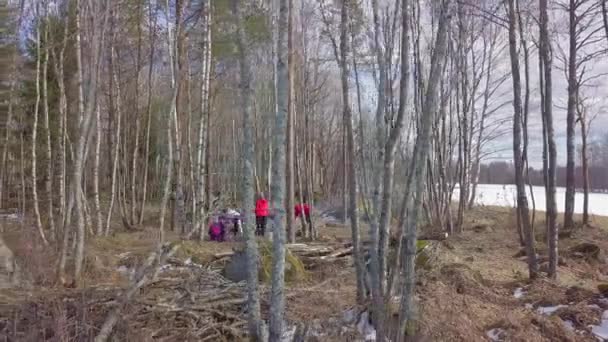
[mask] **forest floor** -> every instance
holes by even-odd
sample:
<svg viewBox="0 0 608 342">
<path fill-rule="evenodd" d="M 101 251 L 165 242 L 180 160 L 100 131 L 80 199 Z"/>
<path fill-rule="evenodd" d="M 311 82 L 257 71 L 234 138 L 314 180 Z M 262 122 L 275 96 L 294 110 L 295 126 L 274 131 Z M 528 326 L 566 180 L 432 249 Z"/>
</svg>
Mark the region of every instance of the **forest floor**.
<svg viewBox="0 0 608 342">
<path fill-rule="evenodd" d="M 57 286 L 53 277 L 56 254 L 28 241 L 27 234 L 8 224 L 3 224 L 4 238 L 28 276 L 30 287 L 18 290 L 0 290 L 0 339 L 29 341 L 52 340 L 91 340 L 112 308 L 121 307 L 123 311 L 115 330 L 118 341 L 156 341 L 236 340 L 245 327 L 244 285 L 230 282 L 218 274 L 227 260 L 217 257 L 242 247 L 240 242 L 185 242 L 158 279 L 139 290 L 128 304 L 120 301 L 121 290 L 129 286 L 133 272 L 156 245 L 155 220 L 152 216 L 141 231 L 116 233 L 109 237 L 91 239 L 87 253 L 84 290 Z M 601 324 L 602 314 L 608 307 L 608 293 L 598 293 L 608 282 L 608 217 L 594 217 L 592 227 L 582 227 L 560 240 L 560 264 L 557 282 L 542 278 L 530 283 L 527 279 L 527 267 L 518 242 L 513 209 L 479 206 L 468 213 L 463 232 L 433 245 L 433 260 L 419 272 L 416 297 L 419 303 L 417 341 L 596 341 L 593 327 Z M 306 270 L 304 276 L 288 281 L 286 289 L 287 320 L 292 328 L 303 323 L 316 332 L 311 340 L 326 341 L 362 340 L 355 326 L 360 322 L 344 317 L 366 310 L 355 305 L 355 278 L 351 259 L 343 258 L 347 262 L 322 263 Z M 322 240 L 309 245 L 341 247 L 350 240 L 350 228 L 334 224 L 318 227 Z M 261 281 L 263 317 L 268 315 L 268 281 Z M 545 243 L 538 243 L 540 261 L 547 260 Z M 536 230 L 542 231 L 544 214 L 537 213 Z M 178 235 L 169 233 L 167 239 L 178 241 Z M 545 241 L 539 233 L 537 241 Z M 354 329 L 343 328 L 349 323 Z"/>
</svg>

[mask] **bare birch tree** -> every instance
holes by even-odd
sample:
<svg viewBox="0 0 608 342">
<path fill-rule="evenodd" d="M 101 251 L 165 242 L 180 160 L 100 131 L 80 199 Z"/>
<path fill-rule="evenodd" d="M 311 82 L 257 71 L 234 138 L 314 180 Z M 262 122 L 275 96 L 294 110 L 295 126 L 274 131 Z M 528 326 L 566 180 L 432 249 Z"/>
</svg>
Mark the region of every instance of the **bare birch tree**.
<svg viewBox="0 0 608 342">
<path fill-rule="evenodd" d="M 247 268 L 248 318 L 249 338 L 253 341 L 264 341 L 263 324 L 260 314 L 260 301 L 258 289 L 258 270 L 259 258 L 257 241 L 254 234 L 254 218 L 252 210 L 255 206 L 254 178 L 255 150 L 253 135 L 253 119 L 252 112 L 253 106 L 251 84 L 251 69 L 249 60 L 243 13 L 245 9 L 244 3 L 237 0 L 232 0 L 232 10 L 236 19 L 236 42 L 238 53 L 240 84 L 240 97 L 243 125 L 242 157 L 243 161 L 243 205 L 245 209 L 244 228 L 246 243 Z M 273 239 L 281 240 L 280 236 L 276 237 L 273 232 Z M 279 259 L 280 255 L 274 254 L 275 260 Z M 275 232 L 280 230 L 275 228 Z M 273 288 L 273 292 L 277 290 Z"/>
<path fill-rule="evenodd" d="M 528 262 L 529 275 L 531 279 L 536 278 L 538 271 L 538 267 L 534 245 L 534 239 L 529 215 L 524 176 L 524 161 L 522 156 L 521 143 L 522 121 L 521 86 L 519 56 L 517 52 L 517 18 L 515 0 L 509 0 L 508 6 L 509 44 L 514 99 L 513 100 L 514 113 L 513 120 L 513 147 L 515 170 L 515 178 L 517 193 L 517 209 L 524 236 L 526 251 Z"/>
<path fill-rule="evenodd" d="M 543 74 L 544 88 L 543 114 L 546 134 L 546 139 L 548 154 L 547 173 L 547 194 L 546 199 L 547 221 L 547 235 L 549 251 L 549 266 L 548 273 L 551 278 L 555 278 L 557 270 L 558 248 L 557 208 L 555 199 L 556 185 L 556 161 L 557 155 L 554 134 L 552 107 L 552 69 L 551 42 L 549 34 L 548 25 L 549 19 L 548 15 L 547 0 L 539 0 L 540 20 L 539 57 L 542 61 L 542 70 L 539 71 Z"/>
<path fill-rule="evenodd" d="M 415 258 L 417 251 L 417 222 L 425 188 L 424 181 L 427 168 L 427 160 L 429 151 L 431 126 L 438 107 L 438 88 L 440 78 L 443 72 L 447 47 L 447 33 L 450 17 L 449 0 L 444 0 L 440 2 L 438 27 L 432 55 L 430 71 L 415 145 L 412 160 L 410 165 L 411 169 L 408 181 L 408 191 L 407 196 L 404 200 L 405 207 L 403 211 L 408 213 L 406 220 L 401 223 L 401 228 L 404 232 L 401 239 L 402 248 L 400 252 L 402 260 L 402 271 L 404 275 L 403 288 L 400 304 L 397 336 L 396 341 L 403 341 L 406 333 L 406 324 L 414 318 L 414 290 L 416 282 L 415 265 Z"/>
</svg>

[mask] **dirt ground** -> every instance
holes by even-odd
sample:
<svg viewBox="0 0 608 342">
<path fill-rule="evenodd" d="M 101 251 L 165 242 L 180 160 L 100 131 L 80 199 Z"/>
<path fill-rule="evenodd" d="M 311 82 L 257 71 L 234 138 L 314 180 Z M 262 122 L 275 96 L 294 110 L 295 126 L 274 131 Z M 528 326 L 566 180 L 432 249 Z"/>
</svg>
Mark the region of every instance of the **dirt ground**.
<svg viewBox="0 0 608 342">
<path fill-rule="evenodd" d="M 419 341 L 489 341 L 488 332 L 497 333 L 496 341 L 595 341 L 588 326 L 598 324 L 603 310 L 608 310 L 608 300 L 598 293 L 598 285 L 608 283 L 608 218 L 594 218 L 592 227 L 580 227 L 568 238 L 560 239 L 560 264 L 557 282 L 542 278 L 530 283 L 527 279 L 526 259 L 521 257 L 513 210 L 504 208 L 482 207 L 469 211 L 463 232 L 435 244 L 433 263 L 419 273 L 417 288 Z M 307 270 L 304 278 L 288 284 L 286 292 L 287 321 L 322 325 L 331 320 L 341 320 L 345 312 L 355 306 L 355 280 L 352 262 L 345 264 L 330 264 Z M 121 267 L 133 267 L 140 263 L 153 248 L 155 241 L 154 227 L 151 223 L 144 231 L 117 233 L 110 237 L 91 239 L 86 267 L 88 288 L 121 289 L 129 283 Z M 59 288 L 47 269 L 55 264 L 47 262 L 57 255 L 50 252 L 43 257 L 34 258 L 36 246 L 25 248 L 23 233 L 4 225 L 4 236 L 8 245 L 14 248 L 18 258 L 25 261 L 24 268 L 34 269 L 33 287 L 26 291 L 0 291 L 0 318 L 0 329 L 10 311 L 6 305 L 14 306 L 21 302 L 32 302 L 33 298 L 72 295 L 80 290 Z M 216 255 L 242 246 L 237 242 L 185 242 L 176 258 L 204 265 L 213 264 Z M 320 228 L 321 243 L 335 244 L 349 241 L 350 228 L 333 225 Z M 590 242 L 598 247 L 599 255 L 573 252 L 572 248 Z M 344 341 L 344 335 L 330 333 L 321 341 Z M 566 305 L 549 314 L 540 314 L 539 309 L 559 305 Z M 538 249 L 540 261 L 546 260 L 546 246 L 539 242 Z M 542 231 L 544 214 L 537 213 L 536 231 Z M 267 297 L 269 289 L 267 284 L 261 284 L 261 293 Z M 263 300 L 262 309 L 265 317 L 268 313 L 268 307 Z M 177 240 L 177 235 L 169 234 L 169 239 Z M 538 236 L 537 241 L 543 241 L 542 233 Z"/>
</svg>

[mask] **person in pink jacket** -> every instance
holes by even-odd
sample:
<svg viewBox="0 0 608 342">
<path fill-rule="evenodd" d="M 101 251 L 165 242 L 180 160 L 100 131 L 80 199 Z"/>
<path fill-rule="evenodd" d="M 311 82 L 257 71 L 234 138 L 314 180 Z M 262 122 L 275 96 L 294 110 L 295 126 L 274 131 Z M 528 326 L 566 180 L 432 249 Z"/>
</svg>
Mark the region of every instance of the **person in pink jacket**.
<svg viewBox="0 0 608 342">
<path fill-rule="evenodd" d="M 255 210 L 256 220 L 256 229 L 255 234 L 258 236 L 265 236 L 265 231 L 268 215 L 269 217 L 269 203 L 265 198 L 263 193 L 259 193 L 257 201 Z"/>
</svg>

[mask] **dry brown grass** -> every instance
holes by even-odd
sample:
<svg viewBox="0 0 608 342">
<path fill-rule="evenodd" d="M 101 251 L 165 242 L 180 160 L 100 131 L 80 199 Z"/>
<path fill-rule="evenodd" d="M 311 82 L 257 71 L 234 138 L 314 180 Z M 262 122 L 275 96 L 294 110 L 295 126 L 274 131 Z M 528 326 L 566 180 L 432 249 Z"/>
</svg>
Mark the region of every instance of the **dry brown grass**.
<svg viewBox="0 0 608 342">
<path fill-rule="evenodd" d="M 539 280 L 529 285 L 527 279 L 527 266 L 524 260 L 513 256 L 520 249 L 512 209 L 487 207 L 475 209 L 468 213 L 464 232 L 446 241 L 439 257 L 439 264 L 447 265 L 462 264 L 467 265 L 447 272 L 439 266 L 424 279 L 423 285 L 418 288 L 421 306 L 420 313 L 420 326 L 423 334 L 436 341 L 487 341 L 486 332 L 492 328 L 503 328 L 507 333 L 509 341 L 593 341 L 589 335 L 575 335 L 564 327 L 563 322 L 556 316 L 542 316 L 533 309 L 525 308 L 525 303 L 532 304 L 534 308 L 539 305 L 576 304 L 562 316 L 582 322 L 590 321 L 593 315 L 588 310 L 580 309 L 593 302 L 597 285 L 608 280 L 608 271 L 603 263 L 571 258 L 563 251 L 582 242 L 592 241 L 608 252 L 608 219 L 596 218 L 592 227 L 581 228 L 574 233 L 571 238 L 559 240 L 565 264 L 559 267 L 558 281 Z M 489 222 L 491 228 L 477 233 L 471 228 L 480 221 Z M 526 286 L 527 295 L 520 299 L 513 298 L 513 289 Z M 536 229 L 541 230 L 544 213 L 537 213 Z M 539 251 L 547 250 L 543 242 L 539 241 Z"/>
</svg>

